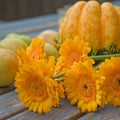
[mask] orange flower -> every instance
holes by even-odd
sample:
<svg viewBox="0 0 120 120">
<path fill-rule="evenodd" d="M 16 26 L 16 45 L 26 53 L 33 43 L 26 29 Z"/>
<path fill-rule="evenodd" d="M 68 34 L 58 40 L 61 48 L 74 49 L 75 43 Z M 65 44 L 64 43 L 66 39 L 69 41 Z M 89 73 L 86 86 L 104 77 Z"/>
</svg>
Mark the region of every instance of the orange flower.
<svg viewBox="0 0 120 120">
<path fill-rule="evenodd" d="M 26 62 L 26 63 L 31 61 L 32 60 L 37 60 L 43 58 L 45 58 L 46 55 L 44 51 L 44 41 L 39 38 L 40 37 L 37 37 L 33 38 L 31 43 L 29 47 L 26 48 L 26 50 L 22 48 L 17 51 L 18 64 L 19 66 Z"/>
<path fill-rule="evenodd" d="M 67 97 L 72 105 L 77 103 L 78 109 L 79 107 L 82 111 L 83 112 L 87 112 L 96 111 L 98 105 L 103 106 L 104 106 L 104 92 L 102 90 L 103 83 L 104 81 L 104 77 L 98 72 L 100 71 L 96 71 L 92 66 L 93 63 L 91 63 L 88 61 L 83 62 L 79 61 L 72 66 L 70 70 L 68 70 L 64 77 L 65 79 L 64 81 L 65 91 L 67 95 Z"/>
<path fill-rule="evenodd" d="M 59 107 L 59 103 L 60 97 L 64 97 L 64 90 L 62 86 L 57 82 L 52 79 L 53 74 L 55 66 L 54 65 L 55 59 L 54 57 L 50 57 L 47 59 L 42 59 L 29 62 L 31 63 L 26 63 L 22 64 L 22 67 L 20 67 L 15 79 L 16 92 L 18 92 L 18 95 L 20 99 L 23 103 L 28 109 L 33 111 L 36 112 L 36 111 L 40 113 L 45 112 L 49 112 L 51 109 L 51 107 Z"/>
<path fill-rule="evenodd" d="M 73 39 L 68 39 L 62 44 L 59 52 L 61 56 L 59 57 L 57 62 L 56 69 L 56 73 L 57 73 L 61 71 L 65 71 L 71 67 L 74 63 L 75 62 L 82 61 L 82 62 L 86 60 L 88 60 L 88 54 L 90 51 L 90 47 L 88 47 L 88 42 L 83 42 L 85 41 L 81 40 L 79 36 L 77 36 Z"/>
<path fill-rule="evenodd" d="M 120 57 L 111 57 L 111 59 L 106 59 L 105 62 L 104 62 L 100 65 L 100 69 L 101 73 L 105 76 L 106 80 L 105 81 L 105 85 L 104 90 L 107 94 L 107 102 L 116 106 L 120 106 Z"/>
<path fill-rule="evenodd" d="M 30 45 L 26 50 L 27 56 L 28 54 L 29 59 L 40 59 L 45 57 L 44 47 L 44 43 L 45 44 L 43 40 L 42 41 L 39 37 L 35 37 L 34 39 L 33 37 L 31 44 Z"/>
</svg>

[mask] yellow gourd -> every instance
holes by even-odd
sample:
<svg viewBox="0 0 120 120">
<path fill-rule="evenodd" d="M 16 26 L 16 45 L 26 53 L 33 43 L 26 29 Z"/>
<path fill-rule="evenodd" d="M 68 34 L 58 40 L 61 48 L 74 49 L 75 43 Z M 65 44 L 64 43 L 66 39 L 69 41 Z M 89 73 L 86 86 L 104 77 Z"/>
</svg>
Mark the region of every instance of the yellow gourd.
<svg viewBox="0 0 120 120">
<path fill-rule="evenodd" d="M 120 41 L 120 8 L 118 7 L 116 7 L 109 2 L 105 2 L 102 4 L 100 4 L 96 1 L 87 1 L 89 2 L 82 1 L 78 1 L 80 2 L 76 2 L 73 6 L 69 8 L 64 17 L 59 30 L 62 41 L 67 37 L 71 37 L 72 39 L 75 35 L 79 35 L 81 38 L 82 39 L 89 42 L 92 49 L 98 50 L 104 48 L 108 47 L 112 44 Z M 120 47 L 120 42 L 119 45 Z"/>
</svg>

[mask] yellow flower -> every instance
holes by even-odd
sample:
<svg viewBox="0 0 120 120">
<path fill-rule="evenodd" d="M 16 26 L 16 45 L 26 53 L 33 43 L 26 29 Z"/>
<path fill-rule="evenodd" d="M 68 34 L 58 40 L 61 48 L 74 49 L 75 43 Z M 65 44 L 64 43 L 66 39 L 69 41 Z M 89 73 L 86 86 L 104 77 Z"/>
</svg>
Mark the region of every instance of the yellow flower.
<svg viewBox="0 0 120 120">
<path fill-rule="evenodd" d="M 26 55 L 26 50 L 22 48 L 20 48 L 19 50 L 18 48 L 17 55 L 18 65 L 19 67 L 23 65 L 21 64 L 28 63 L 30 62 L 30 60 L 27 54 Z"/>
<path fill-rule="evenodd" d="M 28 109 L 33 111 L 36 112 L 36 111 L 40 113 L 45 112 L 49 112 L 51 109 L 51 107 L 59 107 L 59 103 L 60 97 L 64 97 L 64 90 L 62 86 L 59 83 L 52 79 L 53 74 L 55 66 L 54 68 L 55 57 L 50 57 L 47 59 L 42 59 L 29 62 L 31 63 L 26 63 L 22 64 L 22 67 L 20 67 L 15 79 L 16 92 L 18 92 L 18 95 L 21 101 L 23 102 L 24 106 L 28 108 Z"/>
<path fill-rule="evenodd" d="M 30 45 L 26 50 L 26 52 L 29 57 L 29 59 L 40 59 L 45 57 L 44 47 L 45 43 L 45 42 L 38 37 L 34 37 L 36 38 L 33 38 L 31 44 Z"/>
<path fill-rule="evenodd" d="M 88 47 L 88 42 L 83 42 L 85 41 L 81 40 L 79 36 L 77 36 L 73 39 L 68 39 L 62 44 L 59 52 L 61 56 L 58 58 L 56 68 L 56 73 L 60 72 L 61 71 L 66 71 L 66 69 L 69 69 L 74 63 L 75 62 L 82 61 L 82 62 L 86 60 L 88 60 L 88 54 L 90 51 L 90 47 Z"/>
<path fill-rule="evenodd" d="M 44 41 L 39 38 L 40 37 L 37 37 L 33 38 L 31 43 L 29 47 L 26 48 L 26 50 L 22 48 L 17 51 L 18 64 L 19 66 L 26 62 L 27 63 L 31 61 L 32 60 L 37 60 L 43 58 L 45 58 L 46 55 L 44 51 Z"/>
<path fill-rule="evenodd" d="M 70 70 L 69 69 L 65 75 L 64 85 L 65 87 L 65 91 L 67 95 L 67 97 L 72 105 L 77 103 L 78 108 L 80 108 L 82 112 L 87 112 L 96 111 L 98 105 L 103 106 L 104 106 L 104 92 L 102 91 L 103 81 L 104 83 L 104 78 L 100 73 L 100 72 L 95 70 L 92 66 L 92 63 L 88 63 L 90 62 L 88 61 L 83 62 L 79 61 L 72 66 Z"/>
<path fill-rule="evenodd" d="M 100 69 L 101 73 L 105 76 L 106 80 L 105 81 L 105 85 L 104 90 L 106 91 L 107 95 L 107 102 L 116 106 L 120 106 L 120 57 L 111 57 L 111 59 L 106 59 L 105 62 L 104 62 L 100 65 Z"/>
</svg>

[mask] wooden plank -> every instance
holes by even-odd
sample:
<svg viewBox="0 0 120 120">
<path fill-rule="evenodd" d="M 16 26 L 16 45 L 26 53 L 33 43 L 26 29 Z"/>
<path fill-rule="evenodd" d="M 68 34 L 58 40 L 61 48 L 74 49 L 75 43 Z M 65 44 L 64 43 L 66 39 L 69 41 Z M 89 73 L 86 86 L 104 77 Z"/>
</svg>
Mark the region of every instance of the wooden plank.
<svg viewBox="0 0 120 120">
<path fill-rule="evenodd" d="M 9 85 L 11 86 L 3 87 L 1 87 L 0 90 L 0 95 L 4 94 L 10 91 L 14 90 L 14 88 L 15 88 L 13 84 Z"/>
<path fill-rule="evenodd" d="M 109 105 L 108 105 L 104 108 L 99 108 L 98 111 L 90 113 L 89 113 L 81 118 L 77 119 L 80 120 L 120 120 L 120 107 L 116 107 Z"/>
<path fill-rule="evenodd" d="M 27 27 L 20 29 L 16 29 L 8 31 L 1 32 L 3 33 L 0 35 L 0 40 L 1 40 L 8 34 L 13 32 L 23 34 L 30 35 L 32 37 L 34 36 L 29 34 L 31 34 L 35 33 L 39 33 L 46 29 L 53 29 L 53 28 L 57 30 L 57 23 L 55 22 L 50 22 L 52 23 L 41 24 L 37 26 Z M 37 35 L 39 34 L 35 34 Z"/>
<path fill-rule="evenodd" d="M 52 108 L 51 112 L 42 114 L 35 113 L 28 110 L 27 110 L 12 117 L 7 120 L 18 120 L 19 118 L 27 120 L 75 120 L 79 118 L 80 116 L 84 116 L 83 115 L 80 111 L 76 106 L 71 106 L 68 101 L 67 99 L 61 99 L 61 104 L 63 104 L 59 107 L 61 108 Z"/>
<path fill-rule="evenodd" d="M 7 24 L 1 25 L 0 28 L 1 29 L 7 28 L 12 29 L 8 27 L 13 26 L 14 29 L 16 26 L 22 27 L 20 26 L 23 25 L 29 25 L 27 26 L 36 24 L 41 23 L 48 22 L 53 20 L 54 21 L 58 19 L 58 15 L 56 14 L 48 14 L 50 15 L 46 15 L 34 17 L 24 19 L 12 21 L 11 22 L 7 22 Z"/>
<path fill-rule="evenodd" d="M 25 110 L 26 110 L 23 105 L 19 100 L 17 96 L 17 92 L 16 94 L 13 90 L 12 92 L 9 92 L 5 94 L 1 95 L 0 96 L 0 120 L 4 120 L 11 116 L 12 116 Z"/>
<path fill-rule="evenodd" d="M 24 19 L 14 21 L 10 22 L 7 22 L 7 23 L 0 26 L 0 30 L 4 30 L 16 28 L 18 29 L 20 29 L 16 27 L 24 28 L 26 26 L 32 26 L 36 25 L 40 23 L 47 23 L 51 21 L 55 21 L 58 20 L 58 15 L 56 14 L 49 14 L 51 15 L 47 15 L 35 17 Z M 11 27 L 13 28 L 10 28 Z"/>
<path fill-rule="evenodd" d="M 0 37 L 4 38 L 4 36 L 6 36 L 8 34 L 13 32 L 22 34 L 26 34 L 31 33 L 42 30 L 43 29 L 49 29 L 50 27 L 57 26 L 57 23 L 53 22 L 50 23 L 42 24 L 39 25 L 38 23 L 38 26 L 34 26 L 30 27 L 32 26 L 21 28 L 23 29 L 16 29 L 8 31 L 2 32 L 2 35 Z"/>
<path fill-rule="evenodd" d="M 120 6 L 120 1 L 118 0 L 112 0 L 112 4 Z"/>
<path fill-rule="evenodd" d="M 58 108 L 52 108 L 51 112 L 42 114 L 35 113 L 25 109 L 22 103 L 19 101 L 18 96 L 16 92 L 12 91 L 13 92 L 10 92 L 0 96 L 0 120 L 6 119 L 9 118 L 11 120 L 15 120 L 19 119 L 19 117 L 26 119 L 33 120 L 33 119 L 40 120 L 38 119 L 47 120 L 71 120 L 76 118 L 80 118 L 78 117 L 83 116 L 80 111 L 76 106 L 72 106 L 70 105 L 68 100 L 66 99 L 61 99 L 61 106 Z"/>
<path fill-rule="evenodd" d="M 36 31 L 40 31 L 42 29 L 49 29 L 51 27 L 56 27 L 57 29 L 58 25 L 58 18 L 57 14 L 51 14 L 53 15 L 49 15 L 41 17 L 36 17 L 28 19 L 19 20 L 12 22 L 4 24 L 0 26 L 0 40 L 2 39 L 8 34 L 12 32 L 20 33 L 24 34 L 31 33 Z"/>
</svg>

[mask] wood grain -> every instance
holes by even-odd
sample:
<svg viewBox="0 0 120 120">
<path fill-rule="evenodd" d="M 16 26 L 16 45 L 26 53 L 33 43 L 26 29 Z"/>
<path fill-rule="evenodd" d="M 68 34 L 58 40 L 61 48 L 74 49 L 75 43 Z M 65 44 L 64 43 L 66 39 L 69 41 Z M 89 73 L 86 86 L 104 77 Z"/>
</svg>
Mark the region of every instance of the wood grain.
<svg viewBox="0 0 120 120">
<path fill-rule="evenodd" d="M 6 119 L 9 118 L 8 120 L 18 120 L 20 117 L 20 119 L 31 120 L 40 120 L 38 119 L 45 120 L 73 120 L 74 118 L 78 118 L 83 115 L 82 114 L 79 109 L 75 106 L 72 106 L 70 105 L 68 100 L 66 99 L 61 99 L 61 106 L 58 108 L 52 108 L 51 112 L 42 114 L 35 113 L 25 109 L 23 105 L 19 100 L 17 96 L 19 95 L 13 91 L 11 92 L 10 92 L 6 94 L 0 96 L 0 120 Z"/>
<path fill-rule="evenodd" d="M 15 115 L 16 114 L 25 110 L 24 106 L 23 105 L 19 100 L 17 96 L 17 92 L 16 94 L 13 90 L 12 92 L 9 92 L 0 96 L 0 120 L 4 120 L 11 116 Z"/>
<path fill-rule="evenodd" d="M 37 32 L 38 32 L 45 29 L 52 29 L 50 28 L 54 27 L 58 28 L 58 16 L 57 14 L 53 14 L 51 15 L 36 17 L 30 19 L 20 20 L 12 22 L 6 23 L 2 25 L 0 25 L 0 40 L 1 40 L 8 34 L 12 32 L 24 34 L 29 34 L 30 36 L 30 33 Z"/>
<path fill-rule="evenodd" d="M 4 94 L 10 91 L 14 90 L 14 88 L 15 88 L 13 84 L 9 85 L 11 86 L 3 87 L 1 87 L 0 90 L 0 95 Z"/>
<path fill-rule="evenodd" d="M 116 107 L 109 105 L 108 105 L 104 108 L 99 108 L 97 112 L 95 112 L 89 113 L 83 117 L 78 119 L 79 120 L 120 120 L 120 107 Z"/>
</svg>

